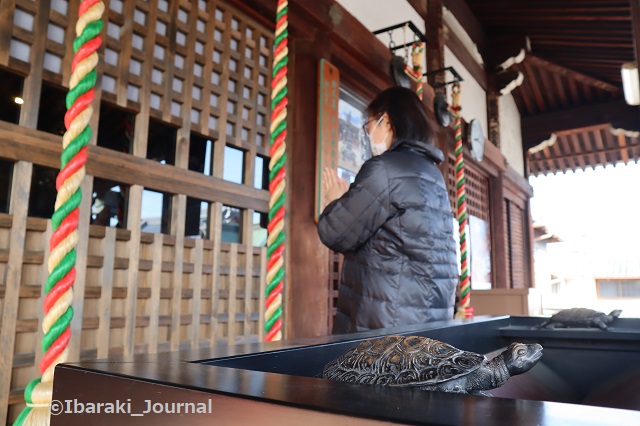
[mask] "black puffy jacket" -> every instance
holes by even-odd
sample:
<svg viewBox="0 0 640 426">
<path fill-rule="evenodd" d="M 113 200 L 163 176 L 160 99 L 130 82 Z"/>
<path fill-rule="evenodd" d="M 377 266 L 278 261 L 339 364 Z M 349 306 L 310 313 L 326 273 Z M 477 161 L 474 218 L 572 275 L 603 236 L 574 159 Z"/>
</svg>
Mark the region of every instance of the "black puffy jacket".
<svg viewBox="0 0 640 426">
<path fill-rule="evenodd" d="M 452 318 L 456 285 L 458 280 L 456 245 L 453 236 L 453 218 L 445 182 L 437 166 L 444 158 L 442 152 L 436 147 L 417 141 L 404 140 L 394 142 L 388 151 L 365 162 L 347 193 L 327 206 L 319 219 L 318 230 L 322 242 L 331 249 L 345 255 L 333 333 L 344 333 L 370 329 L 416 324 Z"/>
</svg>

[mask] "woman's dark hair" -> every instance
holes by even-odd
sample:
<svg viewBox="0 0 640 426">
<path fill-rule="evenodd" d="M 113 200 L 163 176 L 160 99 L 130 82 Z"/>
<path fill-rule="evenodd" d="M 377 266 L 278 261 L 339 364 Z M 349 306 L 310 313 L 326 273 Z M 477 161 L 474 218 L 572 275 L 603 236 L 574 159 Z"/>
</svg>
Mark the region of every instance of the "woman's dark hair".
<svg viewBox="0 0 640 426">
<path fill-rule="evenodd" d="M 367 106 L 366 112 L 370 118 L 377 118 L 385 113 L 389 116 L 390 124 L 394 133 L 396 141 L 405 139 L 422 141 L 431 144 L 433 137 L 433 128 L 427 114 L 423 104 L 414 91 L 404 87 L 394 86 L 383 91 Z"/>
</svg>

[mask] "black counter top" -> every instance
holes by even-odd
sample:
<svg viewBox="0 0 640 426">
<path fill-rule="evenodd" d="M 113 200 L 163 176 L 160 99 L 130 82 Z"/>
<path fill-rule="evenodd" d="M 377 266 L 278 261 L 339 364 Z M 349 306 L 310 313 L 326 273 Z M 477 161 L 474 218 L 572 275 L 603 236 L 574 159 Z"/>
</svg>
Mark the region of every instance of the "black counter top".
<svg viewBox="0 0 640 426">
<path fill-rule="evenodd" d="M 214 411 L 204 414 L 148 414 L 132 417 L 130 413 L 110 414 L 64 413 L 52 417 L 52 425 L 100 424 L 137 425 L 142 424 L 167 425 L 179 422 L 185 425 L 217 424 L 297 424 L 301 421 L 313 424 L 372 424 L 379 421 L 403 424 L 460 425 L 640 425 L 640 411 L 524 399 L 449 394 L 423 391 L 416 389 L 342 383 L 312 377 L 318 367 L 359 340 L 384 334 L 418 334 L 442 340 L 460 348 L 485 353 L 507 345 L 501 330 L 511 330 L 518 327 L 518 320 L 509 317 L 456 320 L 420 326 L 301 340 L 241 345 L 162 354 L 144 355 L 61 365 L 56 368 L 54 387 L 54 400 L 60 400 L 65 408 L 73 408 L 73 399 L 86 403 L 130 400 L 131 412 L 145 412 L 145 401 L 210 403 Z"/>
</svg>

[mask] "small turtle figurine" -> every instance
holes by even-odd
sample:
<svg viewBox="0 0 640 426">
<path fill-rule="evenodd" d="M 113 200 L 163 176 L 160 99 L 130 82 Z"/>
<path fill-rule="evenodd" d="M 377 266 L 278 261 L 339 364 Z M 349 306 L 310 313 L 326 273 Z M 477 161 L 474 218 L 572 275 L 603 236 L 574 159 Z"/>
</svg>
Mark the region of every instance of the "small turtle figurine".
<svg viewBox="0 0 640 426">
<path fill-rule="evenodd" d="M 442 342 L 425 337 L 392 335 L 364 341 L 324 367 L 322 377 L 326 379 L 349 382 L 421 388 L 425 390 L 486 395 L 482 391 L 501 387 L 511 376 L 525 373 L 535 365 L 542 355 L 542 346 L 538 344 L 513 343 L 500 354 L 490 360 L 480 354 L 464 351 Z"/>
<path fill-rule="evenodd" d="M 597 327 L 604 331 L 608 330 L 608 324 L 620 316 L 622 310 L 613 310 L 609 315 L 595 310 L 583 308 L 573 308 L 560 311 L 554 315 L 550 319 L 534 328 L 549 328 L 551 329 L 564 327 L 567 328 L 592 328 Z"/>
</svg>

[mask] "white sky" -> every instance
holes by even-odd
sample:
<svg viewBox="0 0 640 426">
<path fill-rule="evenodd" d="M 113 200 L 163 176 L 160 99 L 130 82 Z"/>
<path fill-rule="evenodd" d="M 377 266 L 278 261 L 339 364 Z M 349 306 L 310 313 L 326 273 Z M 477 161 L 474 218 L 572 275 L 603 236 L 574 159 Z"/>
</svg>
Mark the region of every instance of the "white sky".
<svg viewBox="0 0 640 426">
<path fill-rule="evenodd" d="M 640 210 L 640 199 L 638 187 L 640 183 L 640 164 L 630 163 L 581 171 L 534 177 L 528 179 L 534 190 L 534 196 L 531 201 L 533 220 L 545 225 L 566 242 L 589 252 L 607 257 L 627 256 L 635 254 L 640 258 L 640 225 L 638 221 Z"/>
</svg>

